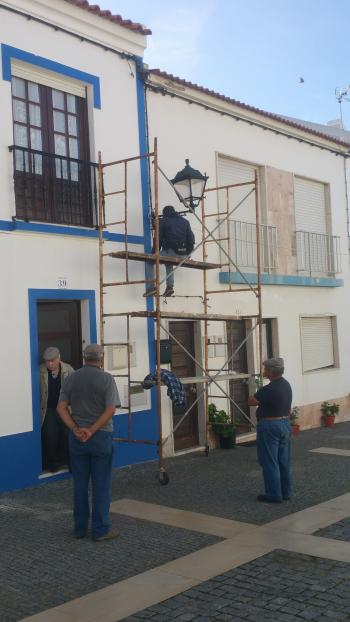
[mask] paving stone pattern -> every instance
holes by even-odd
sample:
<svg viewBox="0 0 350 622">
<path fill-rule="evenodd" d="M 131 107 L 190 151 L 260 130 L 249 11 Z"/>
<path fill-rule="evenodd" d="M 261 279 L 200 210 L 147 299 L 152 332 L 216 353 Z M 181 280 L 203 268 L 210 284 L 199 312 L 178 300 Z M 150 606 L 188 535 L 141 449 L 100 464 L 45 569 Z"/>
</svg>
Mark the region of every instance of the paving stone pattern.
<svg viewBox="0 0 350 622">
<path fill-rule="evenodd" d="M 120 538 L 109 542 L 95 543 L 89 539 L 77 540 L 71 535 L 71 511 L 56 507 L 34 512 L 27 507 L 16 508 L 0 505 L 1 527 L 2 534 L 12 532 L 13 538 L 1 538 L 0 573 L 0 622 L 13 622 L 94 591 L 219 541 L 221 539 L 177 528 L 173 528 L 112 514 L 112 525 L 121 531 Z"/>
<path fill-rule="evenodd" d="M 265 622 L 305 622 L 314 620 L 316 622 L 341 622 L 350 620 L 350 587 L 349 582 L 350 564 L 278 550 L 247 564 L 218 576 L 166 601 L 125 618 L 122 622 L 138 622 L 146 620 L 150 622 Z"/>
<path fill-rule="evenodd" d="M 335 523 L 319 530 L 312 535 L 328 538 L 345 541 L 350 541 L 350 517 L 349 517 Z"/>
</svg>

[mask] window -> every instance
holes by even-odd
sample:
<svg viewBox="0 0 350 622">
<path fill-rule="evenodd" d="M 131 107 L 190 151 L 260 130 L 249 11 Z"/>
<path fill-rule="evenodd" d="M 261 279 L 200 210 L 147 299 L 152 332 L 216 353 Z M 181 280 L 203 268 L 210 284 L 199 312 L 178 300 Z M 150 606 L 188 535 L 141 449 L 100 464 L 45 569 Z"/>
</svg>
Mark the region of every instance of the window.
<svg viewBox="0 0 350 622">
<path fill-rule="evenodd" d="M 305 317 L 301 317 L 301 338 L 302 360 L 303 371 L 306 372 L 337 366 L 336 355 L 337 350 L 336 337 L 336 318 L 333 316 L 309 316 Z"/>
<path fill-rule="evenodd" d="M 93 226 L 92 202 L 93 194 L 96 189 L 93 170 L 89 162 L 89 148 L 86 99 L 57 89 L 14 76 L 12 80 L 12 91 L 14 138 L 14 167 L 16 210 L 16 216 L 20 219 Z"/>
</svg>

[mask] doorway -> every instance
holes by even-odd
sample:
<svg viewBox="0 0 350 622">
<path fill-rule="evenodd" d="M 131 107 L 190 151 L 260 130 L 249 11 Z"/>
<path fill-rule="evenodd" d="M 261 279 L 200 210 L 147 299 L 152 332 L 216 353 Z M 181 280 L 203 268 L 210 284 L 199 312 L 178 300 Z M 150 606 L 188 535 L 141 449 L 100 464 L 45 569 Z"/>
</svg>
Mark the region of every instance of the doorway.
<svg viewBox="0 0 350 622">
<path fill-rule="evenodd" d="M 177 341 L 184 346 L 191 355 L 195 358 L 194 335 L 194 323 L 190 321 L 169 322 L 170 339 L 172 343 L 172 360 L 171 369 L 179 378 L 194 377 L 196 374 L 196 367 L 195 363 L 188 355 L 172 338 L 173 335 Z M 198 446 L 198 413 L 197 404 L 194 403 L 197 397 L 197 385 L 193 383 L 194 384 L 184 385 L 187 401 L 187 409 L 193 404 L 190 411 L 174 433 L 174 451 L 185 449 Z M 175 428 L 185 411 L 177 408 L 173 406 L 173 427 Z"/>
<path fill-rule="evenodd" d="M 227 353 L 229 361 L 229 369 L 239 373 L 248 373 L 247 350 L 246 343 L 239 347 L 246 336 L 246 326 L 244 320 L 233 320 L 227 322 Z M 249 417 L 250 411 L 247 403 L 249 394 L 249 388 L 246 380 L 230 381 L 229 386 L 230 398 L 239 406 L 240 410 L 231 402 L 230 407 L 236 423 L 236 431 L 239 433 L 245 433 L 251 431 L 252 427 L 248 419 L 243 415 L 241 411 Z M 233 358 L 231 358 L 234 352 Z"/>
<path fill-rule="evenodd" d="M 44 350 L 50 346 L 56 346 L 60 351 L 62 361 L 69 363 L 75 370 L 82 366 L 82 342 L 81 319 L 81 305 L 79 300 L 61 301 L 38 301 L 37 309 L 38 319 L 38 345 L 40 360 Z"/>
</svg>

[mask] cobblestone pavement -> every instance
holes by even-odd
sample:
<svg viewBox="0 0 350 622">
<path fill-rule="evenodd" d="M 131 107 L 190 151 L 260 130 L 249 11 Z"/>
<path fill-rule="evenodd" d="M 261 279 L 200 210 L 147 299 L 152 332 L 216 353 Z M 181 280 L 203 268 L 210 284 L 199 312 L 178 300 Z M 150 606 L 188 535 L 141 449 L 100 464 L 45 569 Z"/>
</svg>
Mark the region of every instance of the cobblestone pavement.
<svg viewBox="0 0 350 622">
<path fill-rule="evenodd" d="M 333 524 L 325 528 L 318 530 L 314 535 L 327 538 L 345 541 L 350 542 L 350 518 L 346 518 Z"/>
<path fill-rule="evenodd" d="M 72 513 L 71 508 L 72 484 L 70 478 L 24 490 L 0 495 L 1 546 L 0 565 L 0 622 L 13 622 L 31 614 L 73 599 L 192 552 L 219 540 L 214 537 L 117 515 L 112 515 L 112 522 L 121 532 L 121 537 L 113 542 L 97 544 L 88 540 L 76 541 L 71 536 Z M 310 453 L 310 449 L 322 447 L 350 448 L 350 423 L 342 423 L 331 429 L 320 429 L 303 432 L 293 442 L 293 455 L 295 491 L 291 501 L 273 506 L 257 503 L 256 497 L 262 490 L 261 472 L 256 460 L 256 447 L 240 447 L 233 450 L 212 451 L 207 459 L 202 452 L 189 454 L 167 460 L 167 468 L 170 478 L 169 486 L 160 486 L 156 478 L 157 463 L 149 463 L 114 470 L 112 500 L 124 497 L 256 524 L 262 524 L 349 492 L 348 466 L 350 458 L 333 455 Z"/>
<path fill-rule="evenodd" d="M 295 622 L 300 621 L 333 622 L 350 620 L 350 587 L 349 582 L 350 564 L 278 550 L 271 553 L 203 583 L 179 595 L 131 616 L 124 618 L 123 622 L 138 622 L 146 620 L 150 622 L 248 622 Z"/>
</svg>

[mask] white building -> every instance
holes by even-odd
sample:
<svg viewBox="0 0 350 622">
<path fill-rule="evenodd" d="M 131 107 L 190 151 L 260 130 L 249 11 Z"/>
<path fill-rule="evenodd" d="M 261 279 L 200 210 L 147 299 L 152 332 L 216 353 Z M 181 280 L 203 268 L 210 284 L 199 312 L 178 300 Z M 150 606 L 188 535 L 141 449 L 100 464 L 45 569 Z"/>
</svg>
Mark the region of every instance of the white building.
<svg viewBox="0 0 350 622">
<path fill-rule="evenodd" d="M 103 163 L 133 157 L 151 150 L 154 136 L 158 138 L 160 166 L 170 178 L 182 167 L 187 156 L 193 166 L 210 175 L 210 187 L 248 181 L 258 172 L 263 248 L 263 315 L 266 353 L 285 356 L 287 377 L 293 382 L 295 405 L 302 406 L 302 426 L 319 425 L 319 403 L 326 399 L 341 403 L 341 418 L 348 417 L 347 361 L 350 350 L 347 310 L 349 271 L 344 158 L 349 148 L 345 141 L 315 131 L 230 100 L 155 70 L 145 73 L 142 61 L 148 29 L 77 0 L 13 0 L 0 4 L 2 78 L 1 82 L 0 157 L 2 200 L 0 207 L 1 296 L 1 343 L 6 354 L 1 379 L 2 411 L 0 422 L 0 491 L 42 482 L 38 367 L 42 350 L 48 345 L 59 345 L 63 359 L 79 367 L 84 343 L 99 340 L 99 258 L 96 225 L 97 191 L 96 163 L 101 150 Z M 232 345 L 246 336 L 257 307 L 251 293 L 221 294 L 213 296 L 212 312 L 237 316 L 235 323 L 210 323 L 211 346 L 210 355 L 214 367 L 220 367 L 226 356 L 226 341 Z M 149 210 L 150 190 L 147 164 L 144 158 L 128 164 L 128 241 L 130 250 L 150 250 Z M 237 212 L 229 229 L 234 240 L 233 258 L 248 279 L 254 280 L 256 251 L 251 237 L 255 217 L 251 198 Z M 153 320 L 135 318 L 131 327 L 131 368 L 133 380 L 141 380 L 154 366 Z M 202 281 L 195 269 L 176 272 L 176 294 L 195 298 L 175 297 L 162 306 L 171 311 L 202 312 Z M 138 439 L 157 439 L 157 411 L 153 396 L 145 392 L 134 396 L 131 434 Z M 166 448 L 168 455 L 184 447 L 194 447 L 204 443 L 204 417 L 201 401 L 174 438 L 170 435 Z M 151 308 L 142 297 L 144 284 L 109 289 L 104 311 L 117 312 Z M 203 336 L 201 322 L 181 321 L 166 326 L 202 361 Z M 118 443 L 116 466 L 156 458 L 155 445 Z M 235 364 L 240 371 L 257 373 L 256 340 L 253 336 Z M 125 248 L 123 226 L 115 225 L 104 230 L 105 253 Z M 107 350 L 106 368 L 114 374 L 125 374 L 125 350 L 111 347 Z M 125 265 L 121 260 L 106 260 L 106 281 L 124 280 Z M 124 341 L 124 322 L 117 320 L 105 324 L 105 341 Z M 105 173 L 106 191 L 113 192 L 124 183 L 116 166 Z M 224 267 L 207 276 L 214 289 L 227 289 L 228 271 Z M 169 184 L 160 177 L 159 206 L 178 201 Z M 127 435 L 127 418 L 121 409 L 114 418 L 117 436 Z M 171 432 L 173 417 L 169 400 L 164 396 L 164 435 Z M 124 208 L 112 196 L 106 206 L 107 222 Z M 144 264 L 130 264 L 130 275 L 135 282 L 144 279 Z M 247 386 L 241 383 L 233 395 L 244 410 Z M 124 405 L 127 401 L 126 380 L 120 377 L 118 384 Z M 201 236 L 199 223 L 189 215 L 198 242 Z M 222 256 L 214 246 L 209 259 L 220 263 Z M 240 284 L 240 275 L 234 272 L 229 276 L 234 284 Z M 233 192 L 232 201 L 240 200 L 242 190 Z M 193 256 L 202 259 L 201 248 Z"/>
</svg>

